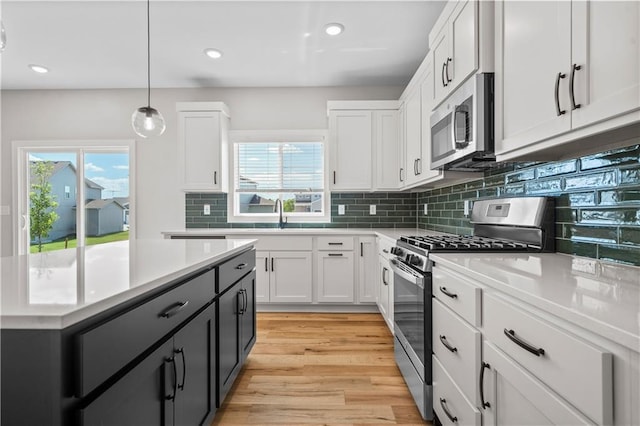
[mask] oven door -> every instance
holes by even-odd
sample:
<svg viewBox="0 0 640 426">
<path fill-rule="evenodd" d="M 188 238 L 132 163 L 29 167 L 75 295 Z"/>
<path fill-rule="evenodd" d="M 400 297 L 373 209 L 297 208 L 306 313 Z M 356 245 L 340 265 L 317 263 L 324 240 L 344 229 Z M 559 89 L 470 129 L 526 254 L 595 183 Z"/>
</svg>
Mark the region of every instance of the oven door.
<svg viewBox="0 0 640 426">
<path fill-rule="evenodd" d="M 425 325 L 425 281 L 423 275 L 413 270 L 396 259 L 391 259 L 391 267 L 394 273 L 394 330 L 396 337 L 407 353 L 414 367 L 424 382 L 425 378 L 425 354 L 426 348 L 431 342 L 426 342 Z M 427 356 L 431 356 L 430 350 Z"/>
</svg>

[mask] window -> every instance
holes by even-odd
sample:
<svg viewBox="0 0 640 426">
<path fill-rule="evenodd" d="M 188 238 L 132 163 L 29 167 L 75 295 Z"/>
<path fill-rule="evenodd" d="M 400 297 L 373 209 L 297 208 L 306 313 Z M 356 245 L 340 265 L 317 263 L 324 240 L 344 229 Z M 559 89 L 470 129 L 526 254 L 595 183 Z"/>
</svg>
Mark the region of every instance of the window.
<svg viewBox="0 0 640 426">
<path fill-rule="evenodd" d="M 16 215 L 17 245 L 16 252 L 21 254 L 31 252 L 48 251 L 106 243 L 129 239 L 130 182 L 131 144 L 127 141 L 110 141 L 104 144 L 97 141 L 57 142 L 44 141 L 36 142 L 14 142 L 14 153 L 16 160 L 16 197 L 18 211 Z"/>
<path fill-rule="evenodd" d="M 282 201 L 284 216 L 291 222 L 316 222 L 329 220 L 328 195 L 325 190 L 325 154 L 326 148 L 324 131 L 293 131 L 265 132 L 233 132 L 233 172 L 232 201 L 229 205 L 229 222 L 276 222 L 279 214 L 275 212 L 276 200 Z"/>
</svg>

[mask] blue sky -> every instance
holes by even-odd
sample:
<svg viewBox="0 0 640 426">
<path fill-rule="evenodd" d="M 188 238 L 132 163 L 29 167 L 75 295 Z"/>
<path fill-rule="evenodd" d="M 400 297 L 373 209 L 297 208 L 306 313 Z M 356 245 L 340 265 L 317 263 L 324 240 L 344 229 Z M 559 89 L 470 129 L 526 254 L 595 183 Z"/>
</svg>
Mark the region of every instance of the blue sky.
<svg viewBox="0 0 640 426">
<path fill-rule="evenodd" d="M 129 153 L 86 153 L 84 161 L 85 163 L 85 177 L 104 187 L 102 194 L 102 198 L 124 197 L 129 197 Z M 76 153 L 48 152 L 30 152 L 30 160 L 63 161 L 69 161 L 76 166 Z"/>
</svg>

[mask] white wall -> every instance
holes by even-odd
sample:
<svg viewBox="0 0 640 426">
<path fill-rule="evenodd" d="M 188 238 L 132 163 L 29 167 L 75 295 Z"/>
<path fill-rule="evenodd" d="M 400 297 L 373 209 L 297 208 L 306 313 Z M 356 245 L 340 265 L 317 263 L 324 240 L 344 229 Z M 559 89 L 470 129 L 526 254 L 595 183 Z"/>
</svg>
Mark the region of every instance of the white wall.
<svg viewBox="0 0 640 426">
<path fill-rule="evenodd" d="M 231 128 L 235 130 L 314 129 L 327 127 L 326 100 L 381 100 L 398 99 L 403 87 L 332 87 L 328 88 L 241 88 L 219 89 L 164 89 L 152 90 L 152 106 L 160 110 L 167 122 L 167 130 L 162 136 L 151 140 L 139 140 L 136 144 L 137 183 L 136 181 L 136 238 L 159 238 L 162 230 L 184 228 L 184 194 L 178 190 L 176 161 L 177 151 L 176 137 L 177 131 L 175 103 L 181 101 L 223 101 L 229 106 L 231 113 Z M 38 91 L 2 91 L 0 170 L 0 205 L 11 205 L 13 172 L 11 144 L 15 140 L 52 140 L 131 139 L 135 137 L 129 121 L 134 110 L 146 103 L 146 92 L 142 90 L 102 90 Z M 13 216 L 0 216 L 2 241 L 0 253 L 5 256 L 13 253 Z"/>
</svg>

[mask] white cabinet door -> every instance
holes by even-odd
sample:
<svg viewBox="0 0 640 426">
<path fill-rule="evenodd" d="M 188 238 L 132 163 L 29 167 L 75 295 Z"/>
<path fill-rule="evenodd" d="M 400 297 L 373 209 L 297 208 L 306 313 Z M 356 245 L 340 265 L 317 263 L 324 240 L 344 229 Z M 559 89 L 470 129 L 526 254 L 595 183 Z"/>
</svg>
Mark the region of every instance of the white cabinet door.
<svg viewBox="0 0 640 426">
<path fill-rule="evenodd" d="M 381 110 L 373 112 L 373 130 L 376 152 L 375 190 L 394 190 L 400 187 L 400 158 L 401 151 L 399 148 L 399 112 L 396 110 Z"/>
<path fill-rule="evenodd" d="M 431 163 L 432 152 L 431 139 L 431 123 L 430 118 L 434 103 L 434 73 L 430 67 L 420 85 L 421 121 L 421 146 L 420 150 L 421 154 L 420 159 L 418 163 L 419 181 L 423 182 L 432 180 L 442 176 L 442 169 L 431 170 Z"/>
<path fill-rule="evenodd" d="M 331 167 L 330 181 L 332 190 L 369 190 L 373 189 L 372 162 L 373 139 L 372 130 L 372 112 L 356 110 L 329 111 L 329 120 L 331 155 L 330 161 Z"/>
<path fill-rule="evenodd" d="M 449 27 L 445 26 L 442 30 L 436 37 L 432 48 L 433 54 L 433 71 L 435 78 L 435 90 L 434 90 L 436 102 L 440 102 L 448 95 L 449 91 L 450 78 L 447 73 L 447 66 L 452 60 L 449 49 Z"/>
<path fill-rule="evenodd" d="M 572 67 L 570 72 L 574 74 L 575 104 L 581 106 L 572 111 L 572 127 L 576 128 L 640 108 L 640 3 L 636 1 L 578 1 L 572 3 Z"/>
<path fill-rule="evenodd" d="M 377 267 L 378 256 L 376 246 L 375 237 L 359 237 L 358 278 L 358 303 L 375 303 L 376 300 L 378 284 Z"/>
<path fill-rule="evenodd" d="M 542 383 L 511 359 L 490 343 L 485 341 L 483 348 L 484 363 L 483 380 L 480 384 L 481 388 L 481 398 L 486 404 L 483 410 L 485 425 L 584 425 L 592 423 L 561 398 L 550 390 Z"/>
<path fill-rule="evenodd" d="M 409 94 L 405 100 L 405 133 L 406 155 L 406 162 L 405 166 L 406 174 L 406 185 L 410 185 L 415 184 L 420 178 L 419 169 L 419 162 L 422 157 L 421 146 L 422 141 L 421 136 L 422 129 L 421 128 L 421 100 L 420 85 L 416 84 L 413 91 Z"/>
<path fill-rule="evenodd" d="M 569 130 L 571 125 L 570 120 L 569 78 L 571 49 L 571 3 L 567 1 L 505 1 L 495 3 L 497 35 L 496 46 L 496 153 L 508 152 Z"/>
<path fill-rule="evenodd" d="M 255 296 L 256 302 L 262 303 L 269 302 L 270 296 L 270 271 L 269 266 L 270 257 L 269 252 L 261 251 L 256 251 L 256 292 Z"/>
<path fill-rule="evenodd" d="M 389 260 L 382 256 L 379 256 L 379 266 L 378 277 L 379 281 L 377 302 L 378 308 L 392 333 L 393 333 L 393 274 L 390 265 Z"/>
<path fill-rule="evenodd" d="M 335 252 L 318 252 L 316 256 L 317 280 L 317 302 L 347 302 L 352 303 L 354 300 L 354 284 L 355 280 L 354 257 L 353 252 L 344 251 L 342 252 L 337 251 Z"/>
<path fill-rule="evenodd" d="M 277 303 L 303 302 L 307 303 L 312 301 L 312 256 L 310 252 L 270 252 L 270 260 L 269 265 L 271 277 L 270 278 L 270 301 Z"/>
<path fill-rule="evenodd" d="M 227 137 L 228 131 L 228 118 L 222 111 L 178 111 L 178 156 L 181 187 L 185 191 L 227 192 L 228 188 L 227 157 L 228 141 Z"/>
</svg>

